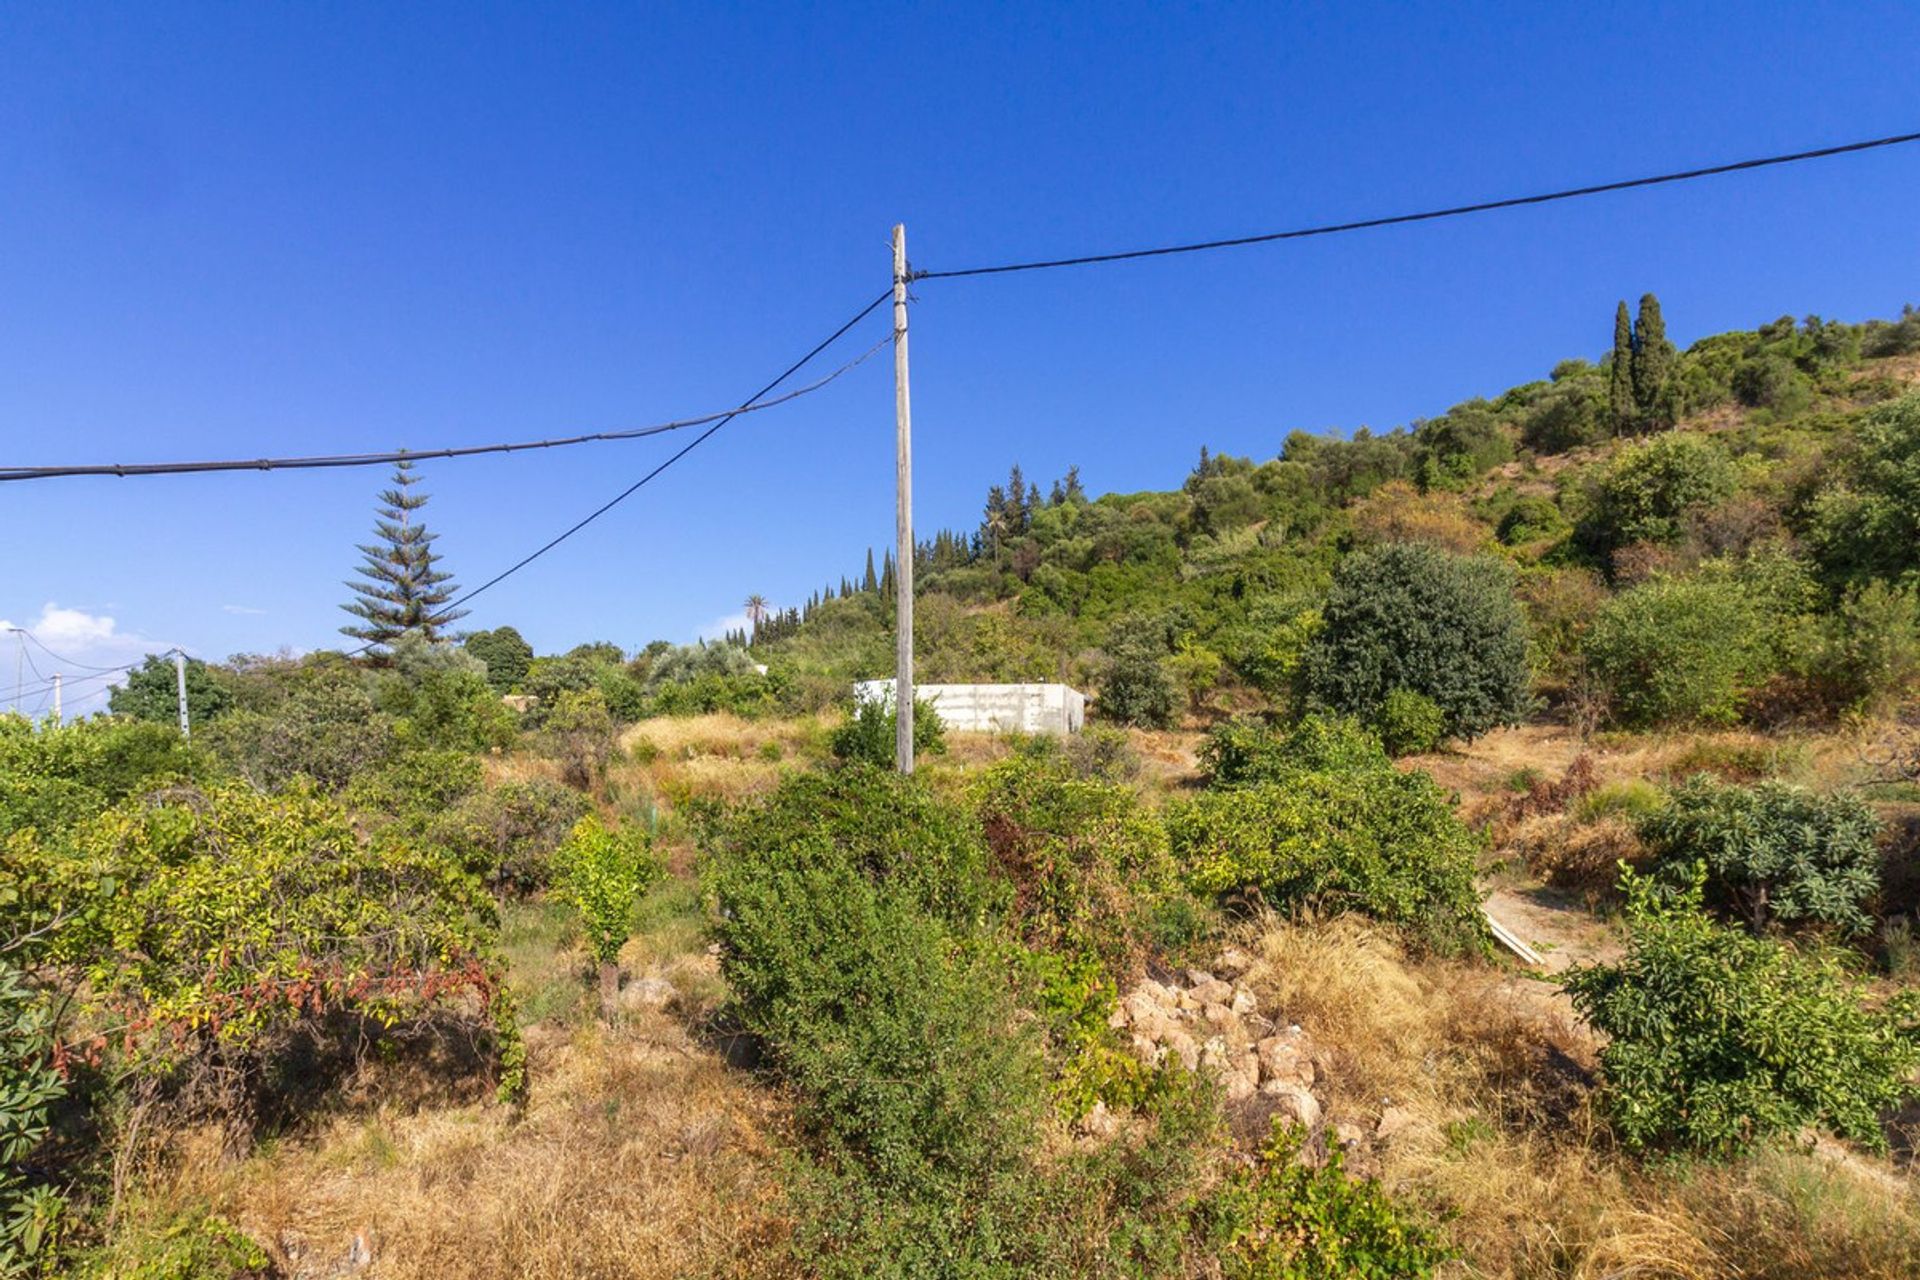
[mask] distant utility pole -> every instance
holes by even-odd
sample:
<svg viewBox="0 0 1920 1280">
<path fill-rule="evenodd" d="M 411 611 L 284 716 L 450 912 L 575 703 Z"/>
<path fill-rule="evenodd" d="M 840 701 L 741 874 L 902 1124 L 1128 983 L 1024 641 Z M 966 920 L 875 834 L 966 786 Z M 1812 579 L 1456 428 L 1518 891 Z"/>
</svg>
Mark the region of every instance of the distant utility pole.
<svg viewBox="0 0 1920 1280">
<path fill-rule="evenodd" d="M 186 656 L 183 651 L 176 648 L 172 653 L 176 670 L 177 703 L 179 728 L 184 738 L 190 739 L 190 729 L 186 681 Z"/>
<path fill-rule="evenodd" d="M 911 774 L 914 768 L 913 619 L 914 589 L 914 546 L 911 515 L 911 440 L 908 362 L 908 272 L 904 225 L 897 223 L 892 232 L 897 449 L 896 552 L 896 768 L 902 774 Z"/>
<path fill-rule="evenodd" d="M 52 697 L 53 717 L 56 725 L 63 723 L 62 689 L 63 673 L 55 672 L 52 676 Z"/>
</svg>

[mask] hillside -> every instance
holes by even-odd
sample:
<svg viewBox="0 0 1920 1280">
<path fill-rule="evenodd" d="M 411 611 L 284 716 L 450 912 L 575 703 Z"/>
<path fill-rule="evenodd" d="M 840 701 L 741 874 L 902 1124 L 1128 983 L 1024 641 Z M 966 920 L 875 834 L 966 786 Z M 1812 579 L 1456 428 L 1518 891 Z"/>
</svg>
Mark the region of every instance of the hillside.
<svg viewBox="0 0 1920 1280">
<path fill-rule="evenodd" d="M 1067 679 L 1096 691 L 1095 724 L 1069 740 L 947 732 L 922 719 L 914 777 L 891 773 L 892 718 L 848 705 L 848 682 L 890 669 L 888 558 L 725 644 L 533 652 L 514 628 L 379 627 L 443 583 L 425 556 L 358 596 L 371 650 L 185 665 L 192 738 L 178 733 L 174 664 L 154 656 L 92 720 L 0 723 L 0 1274 L 236 1280 L 690 1277 L 1291 1277 L 1902 1280 L 1920 1271 L 1920 721 L 1920 314 L 1864 325 L 1788 320 L 1670 350 L 1648 298 L 1611 355 L 1387 434 L 1291 438 L 1270 461 L 1202 454 L 1179 490 L 1089 497 L 1077 472 L 1042 491 L 1016 471 L 989 492 L 980 528 L 928 539 L 917 570 L 919 671 L 926 680 Z M 1541 953 L 1531 969 L 1494 946 L 1483 908 Z M 417 513 L 393 537 L 426 541 Z"/>
</svg>

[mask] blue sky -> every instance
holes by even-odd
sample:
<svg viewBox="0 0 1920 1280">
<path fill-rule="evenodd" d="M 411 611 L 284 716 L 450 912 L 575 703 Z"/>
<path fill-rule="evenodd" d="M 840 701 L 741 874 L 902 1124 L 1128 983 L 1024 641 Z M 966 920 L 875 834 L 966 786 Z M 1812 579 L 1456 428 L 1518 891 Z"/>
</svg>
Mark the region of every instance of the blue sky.
<svg viewBox="0 0 1920 1280">
<path fill-rule="evenodd" d="M 1913 5 L 1124 5 L 6 5 L 0 27 L 0 463 L 23 464 L 414 448 L 632 426 L 736 403 L 887 284 L 887 229 L 904 220 L 915 265 L 933 268 L 1232 235 L 1570 185 L 1915 129 Z M 1920 299 L 1920 147 L 1444 224 L 1126 266 L 919 285 L 913 341 L 918 518 L 923 529 L 976 522 L 983 493 L 1016 460 L 1042 484 L 1076 462 L 1095 492 L 1176 485 L 1200 447 L 1271 457 L 1288 431 L 1390 427 L 1604 348 L 1616 299 L 1656 290 L 1678 340 L 1791 313 L 1867 318 Z M 174 643 L 206 656 L 330 644 L 379 474 L 334 471 L 0 486 L 0 616 L 97 665 Z M 590 530 L 477 602 L 471 625 L 517 624 L 544 651 L 591 639 L 689 638 L 735 612 L 750 590 L 792 604 L 891 537 L 892 401 L 888 360 L 875 359 L 816 397 L 738 422 Z M 612 495 L 677 446 L 671 439 L 424 466 L 447 567 L 478 583 Z M 847 354 L 884 334 L 876 314 Z"/>
</svg>

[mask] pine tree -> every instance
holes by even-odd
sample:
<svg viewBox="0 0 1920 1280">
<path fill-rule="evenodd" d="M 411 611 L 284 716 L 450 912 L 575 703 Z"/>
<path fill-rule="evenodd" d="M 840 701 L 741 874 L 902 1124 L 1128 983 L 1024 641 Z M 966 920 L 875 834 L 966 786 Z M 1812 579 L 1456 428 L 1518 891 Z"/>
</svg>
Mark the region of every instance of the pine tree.
<svg viewBox="0 0 1920 1280">
<path fill-rule="evenodd" d="M 1636 417 L 1635 397 L 1632 379 L 1633 351 L 1633 330 L 1626 301 L 1620 300 L 1616 311 L 1609 385 L 1609 409 L 1616 435 L 1631 433 Z"/>
<path fill-rule="evenodd" d="M 413 492 L 419 480 L 410 461 L 403 460 L 396 466 L 391 487 L 378 495 L 381 504 L 375 530 L 379 543 L 359 545 L 366 562 L 356 570 L 367 581 L 346 583 L 358 597 L 340 606 L 361 621 L 341 627 L 342 633 L 380 649 L 410 631 L 417 631 L 430 641 L 438 639 L 442 629 L 468 612 L 447 607 L 457 589 L 450 574 L 434 567 L 439 557 L 431 547 L 437 537 L 414 515 L 428 500 L 428 494 Z"/>
<path fill-rule="evenodd" d="M 1006 494 L 1006 531 L 1011 537 L 1025 533 L 1029 525 L 1029 516 L 1026 504 L 1027 486 L 1021 469 L 1017 463 L 1011 467 Z"/>
<path fill-rule="evenodd" d="M 1086 495 L 1081 483 L 1078 465 L 1068 466 L 1064 479 L 1065 497 L 1069 503 L 1086 501 Z"/>
<path fill-rule="evenodd" d="M 1649 428 L 1672 426 L 1674 416 L 1670 384 L 1676 351 L 1666 337 L 1658 298 L 1649 292 L 1641 298 L 1633 335 L 1632 384 L 1635 402 L 1642 424 Z"/>
<path fill-rule="evenodd" d="M 1024 510 L 1025 525 L 1022 532 L 1031 530 L 1033 514 L 1041 507 L 1041 496 L 1037 484 L 1029 484 Z"/>
</svg>

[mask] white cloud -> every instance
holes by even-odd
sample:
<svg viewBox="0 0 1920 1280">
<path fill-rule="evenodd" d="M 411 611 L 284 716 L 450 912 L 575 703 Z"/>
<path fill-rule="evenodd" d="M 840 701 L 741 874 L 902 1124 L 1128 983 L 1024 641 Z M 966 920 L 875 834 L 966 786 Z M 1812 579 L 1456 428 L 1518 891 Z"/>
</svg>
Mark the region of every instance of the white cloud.
<svg viewBox="0 0 1920 1280">
<path fill-rule="evenodd" d="M 714 640 L 723 638 L 728 631 L 743 630 L 751 630 L 751 622 L 745 612 L 741 611 L 720 618 L 699 629 L 695 637 L 699 639 Z"/>
<path fill-rule="evenodd" d="M 250 606 L 234 604 L 224 604 L 220 606 L 223 612 L 236 615 L 253 616 L 263 616 L 267 614 L 268 610 Z"/>
</svg>

